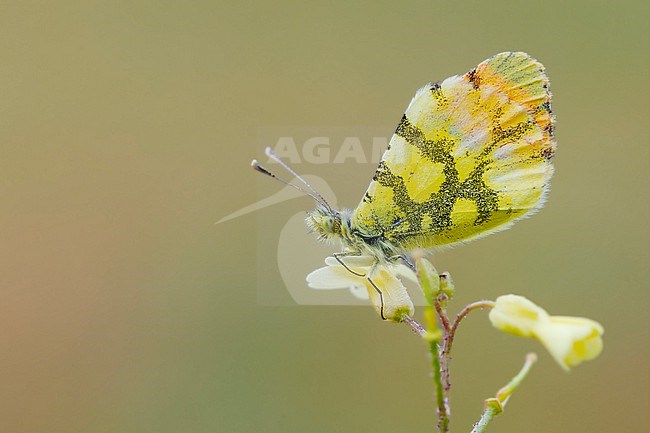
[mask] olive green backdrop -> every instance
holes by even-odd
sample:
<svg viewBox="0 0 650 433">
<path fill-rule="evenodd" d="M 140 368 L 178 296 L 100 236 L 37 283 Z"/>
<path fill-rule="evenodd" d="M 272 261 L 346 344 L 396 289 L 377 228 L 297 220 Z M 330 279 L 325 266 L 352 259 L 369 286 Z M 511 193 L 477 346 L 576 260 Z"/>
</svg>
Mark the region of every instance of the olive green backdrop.
<svg viewBox="0 0 650 433">
<path fill-rule="evenodd" d="M 490 327 L 483 312 L 469 318 L 457 337 L 453 367 L 453 425 L 455 432 L 469 431 L 483 403 L 517 371 L 527 350 L 539 350 L 541 360 L 489 431 L 512 433 L 642 431 L 648 424 L 648 6 L 643 2 L 510 1 L 324 2 L 40 2 L 1 2 L 0 7 L 0 342 L 0 431 L 12 433 L 132 432 L 183 433 L 315 432 L 434 432 L 434 409 L 425 346 L 405 327 L 381 322 L 370 307 L 274 305 L 258 301 L 260 289 L 285 290 L 276 263 L 278 234 L 290 216 L 313 205 L 309 198 L 292 200 L 215 226 L 217 220 L 281 188 L 248 168 L 250 158 L 263 158 L 262 128 L 378 127 L 390 134 L 415 90 L 425 83 L 467 71 L 488 56 L 507 50 L 524 50 L 543 62 L 549 71 L 558 121 L 556 171 L 548 204 L 539 214 L 507 231 L 434 257 L 437 268 L 453 273 L 459 292 L 452 311 L 473 300 L 514 292 L 530 297 L 553 313 L 594 317 L 606 327 L 603 356 L 566 374 L 536 342 L 503 335 Z M 309 169 L 327 181 L 343 205 L 354 207 L 370 178 L 372 169 L 351 170 L 348 180 L 325 163 Z"/>
</svg>

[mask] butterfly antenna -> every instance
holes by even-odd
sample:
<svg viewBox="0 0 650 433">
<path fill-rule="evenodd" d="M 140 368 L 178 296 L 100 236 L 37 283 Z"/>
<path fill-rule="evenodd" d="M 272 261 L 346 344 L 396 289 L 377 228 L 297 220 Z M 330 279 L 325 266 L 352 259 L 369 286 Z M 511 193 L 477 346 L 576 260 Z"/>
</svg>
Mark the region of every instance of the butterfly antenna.
<svg viewBox="0 0 650 433">
<path fill-rule="evenodd" d="M 282 166 L 286 170 L 305 185 L 313 194 L 308 194 L 331 211 L 333 211 L 331 207 L 321 194 L 313 187 L 301 176 L 294 171 L 294 170 L 278 157 L 276 153 L 269 147 L 266 147 L 265 152 L 267 156 Z"/>
<path fill-rule="evenodd" d="M 320 194 L 315 195 L 305 190 L 294 184 L 289 182 L 284 179 L 277 176 L 259 164 L 258 160 L 253 160 L 251 163 L 251 167 L 257 171 L 268 176 L 285 184 L 301 192 L 302 193 L 311 197 L 316 201 L 324 205 L 329 209 L 329 205 L 324 200 Z"/>
</svg>

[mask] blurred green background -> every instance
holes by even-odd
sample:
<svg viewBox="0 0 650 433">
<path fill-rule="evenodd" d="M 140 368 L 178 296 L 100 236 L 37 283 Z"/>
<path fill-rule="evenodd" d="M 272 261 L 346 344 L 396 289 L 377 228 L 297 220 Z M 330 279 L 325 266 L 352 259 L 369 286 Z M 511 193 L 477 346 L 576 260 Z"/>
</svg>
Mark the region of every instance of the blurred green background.
<svg viewBox="0 0 650 433">
<path fill-rule="evenodd" d="M 438 269 L 452 272 L 459 292 L 452 311 L 473 300 L 513 292 L 528 296 L 555 314 L 584 315 L 605 324 L 605 350 L 600 358 L 565 374 L 536 342 L 503 335 L 490 327 L 483 312 L 469 318 L 457 337 L 453 367 L 453 430 L 469 431 L 483 403 L 517 371 L 527 350 L 539 350 L 541 360 L 489 431 L 510 433 L 643 431 L 648 426 L 648 7 L 646 2 L 565 1 L 367 2 L 297 2 L 45 1 L 0 3 L 0 252 L 0 344 L 0 431 L 12 433 L 131 432 L 434 432 L 434 409 L 425 346 L 405 327 L 381 322 L 370 307 L 269 306 L 258 303 L 258 286 L 284 290 L 276 263 L 276 248 L 258 252 L 262 245 L 276 245 L 280 229 L 290 216 L 313 205 L 306 197 L 215 226 L 219 219 L 281 188 L 248 168 L 250 159 L 263 157 L 260 128 L 381 126 L 390 135 L 414 91 L 425 83 L 467 71 L 488 56 L 507 50 L 524 50 L 544 63 L 551 79 L 558 122 L 556 172 L 548 204 L 538 215 L 504 232 L 434 257 Z M 355 206 L 373 170 L 357 170 L 346 180 L 322 164 L 312 170 L 330 183 L 344 206 Z"/>
</svg>

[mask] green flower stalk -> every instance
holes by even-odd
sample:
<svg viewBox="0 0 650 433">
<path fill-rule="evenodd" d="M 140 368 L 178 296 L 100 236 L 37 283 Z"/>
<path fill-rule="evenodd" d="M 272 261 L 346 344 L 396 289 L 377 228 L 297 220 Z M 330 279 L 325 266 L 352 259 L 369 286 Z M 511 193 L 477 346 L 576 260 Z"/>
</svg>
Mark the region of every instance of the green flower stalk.
<svg viewBox="0 0 650 433">
<path fill-rule="evenodd" d="M 537 355 L 534 353 L 530 353 L 526 356 L 526 360 L 524 365 L 520 371 L 509 383 L 498 391 L 495 397 L 485 400 L 485 408 L 480 420 L 474 426 L 471 433 L 483 433 L 492 419 L 497 415 L 502 413 L 511 395 L 518 387 L 529 372 L 533 365 L 537 360 Z"/>
</svg>

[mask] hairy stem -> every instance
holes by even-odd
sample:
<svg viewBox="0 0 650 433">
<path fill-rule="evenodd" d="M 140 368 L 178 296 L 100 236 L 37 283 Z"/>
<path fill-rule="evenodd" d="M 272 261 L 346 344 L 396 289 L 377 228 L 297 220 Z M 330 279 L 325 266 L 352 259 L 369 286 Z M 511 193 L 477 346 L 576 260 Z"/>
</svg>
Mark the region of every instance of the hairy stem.
<svg viewBox="0 0 650 433">
<path fill-rule="evenodd" d="M 445 433 L 449 432 L 449 409 L 446 394 L 443 389 L 439 352 L 441 347 L 437 341 L 429 341 L 433 375 L 433 380 L 436 391 L 436 397 L 438 420 L 437 428 L 440 432 Z"/>
<path fill-rule="evenodd" d="M 451 351 L 452 346 L 455 335 L 456 332 L 460 323 L 469 313 L 478 309 L 493 308 L 495 304 L 494 301 L 486 300 L 482 300 L 469 304 L 458 313 L 453 323 L 450 328 L 448 340 L 445 349 L 447 353 Z"/>
<path fill-rule="evenodd" d="M 418 333 L 423 339 L 426 335 L 426 331 L 419 323 L 409 316 L 405 314 L 402 318 L 402 321 L 408 324 L 412 328 L 414 332 Z"/>
<path fill-rule="evenodd" d="M 487 427 L 488 423 L 503 409 L 500 409 L 498 403 L 492 401 L 488 402 L 486 400 L 485 408 L 480 419 L 474 426 L 471 433 L 483 433 Z"/>
<path fill-rule="evenodd" d="M 451 350 L 456 332 L 461 321 L 472 311 L 477 309 L 490 308 L 494 307 L 494 301 L 483 300 L 467 305 L 456 317 L 453 324 L 449 325 L 449 320 L 443 307 L 437 308 L 438 313 L 441 321 L 445 327 L 446 332 L 444 334 L 440 354 L 440 361 L 443 386 L 446 395 L 448 394 L 451 388 L 449 364 L 451 360 Z M 445 321 L 448 325 L 444 325 Z"/>
<path fill-rule="evenodd" d="M 440 276 L 431 263 L 424 259 L 423 254 L 420 252 L 414 255 L 418 280 L 427 303 L 424 311 L 426 331 L 422 336 L 428 341 L 431 359 L 432 376 L 436 392 L 436 403 L 438 419 L 437 427 L 439 432 L 444 433 L 449 432 L 449 407 L 446 389 L 443 372 L 447 368 L 442 363 L 442 340 L 449 331 L 451 325 L 445 310 L 448 297 L 441 290 L 441 280 Z M 438 327 L 438 320 L 442 324 L 443 332 Z"/>
<path fill-rule="evenodd" d="M 434 299 L 434 308 L 444 331 L 441 342 L 435 344 L 435 352 L 433 346 L 431 349 L 432 357 L 436 358 L 434 362 L 434 380 L 437 375 L 437 396 L 439 420 L 438 424 L 438 428 L 441 433 L 445 433 L 449 431 L 449 415 L 450 411 L 449 400 L 449 394 L 451 387 L 450 379 L 449 362 L 450 358 L 445 351 L 446 344 L 451 328 L 450 322 L 446 312 L 446 307 L 447 297 L 444 293 L 440 293 Z"/>
<path fill-rule="evenodd" d="M 443 327 L 446 333 L 450 332 L 452 326 L 450 322 L 446 312 L 446 308 L 447 296 L 444 294 L 439 294 L 434 301 L 434 305 L 436 312 Z"/>
</svg>

